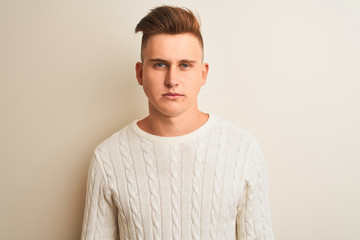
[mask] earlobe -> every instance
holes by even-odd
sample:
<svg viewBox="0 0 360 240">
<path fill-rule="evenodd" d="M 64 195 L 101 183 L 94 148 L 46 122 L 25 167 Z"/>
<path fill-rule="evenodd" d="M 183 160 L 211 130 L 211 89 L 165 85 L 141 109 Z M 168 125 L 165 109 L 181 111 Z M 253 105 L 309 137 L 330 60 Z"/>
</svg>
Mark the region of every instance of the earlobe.
<svg viewBox="0 0 360 240">
<path fill-rule="evenodd" d="M 137 80 L 139 85 L 142 85 L 143 73 L 143 67 L 141 62 L 137 62 L 135 67 L 136 75 Z"/>
</svg>

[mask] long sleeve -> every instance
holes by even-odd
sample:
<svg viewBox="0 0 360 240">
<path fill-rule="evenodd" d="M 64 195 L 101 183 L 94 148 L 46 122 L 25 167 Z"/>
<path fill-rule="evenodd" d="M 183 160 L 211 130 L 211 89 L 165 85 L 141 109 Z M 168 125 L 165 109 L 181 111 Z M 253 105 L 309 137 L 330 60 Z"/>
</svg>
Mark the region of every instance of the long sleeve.
<svg viewBox="0 0 360 240">
<path fill-rule="evenodd" d="M 270 211 L 269 207 L 268 188 L 266 168 L 262 152 L 259 145 L 255 139 L 253 139 L 246 157 L 244 177 L 244 193 L 238 206 L 238 210 L 236 222 L 237 232 L 237 240 L 273 240 L 274 238 L 271 221 Z"/>
<path fill-rule="evenodd" d="M 81 240 L 96 240 L 100 239 L 105 240 L 112 240 L 119 239 L 118 234 L 117 221 L 116 214 L 117 210 L 112 201 L 110 191 L 108 190 L 107 183 L 103 169 L 101 165 L 97 159 L 95 154 L 92 159 L 91 165 L 88 173 L 87 192 L 83 224 Z"/>
</svg>

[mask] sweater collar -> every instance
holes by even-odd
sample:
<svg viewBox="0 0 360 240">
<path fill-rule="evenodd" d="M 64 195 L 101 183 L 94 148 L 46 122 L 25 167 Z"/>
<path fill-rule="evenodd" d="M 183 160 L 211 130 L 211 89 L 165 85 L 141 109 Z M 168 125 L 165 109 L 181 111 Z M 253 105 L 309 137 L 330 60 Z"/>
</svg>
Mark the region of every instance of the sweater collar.
<svg viewBox="0 0 360 240">
<path fill-rule="evenodd" d="M 209 113 L 209 117 L 207 121 L 199 128 L 187 134 L 181 136 L 171 137 L 167 137 L 154 135 L 146 132 L 138 127 L 137 123 L 139 119 L 133 121 L 130 126 L 133 131 L 141 138 L 147 139 L 148 140 L 152 142 L 173 143 L 177 143 L 189 141 L 196 139 L 198 137 L 209 130 L 215 121 L 216 117 Z"/>
</svg>

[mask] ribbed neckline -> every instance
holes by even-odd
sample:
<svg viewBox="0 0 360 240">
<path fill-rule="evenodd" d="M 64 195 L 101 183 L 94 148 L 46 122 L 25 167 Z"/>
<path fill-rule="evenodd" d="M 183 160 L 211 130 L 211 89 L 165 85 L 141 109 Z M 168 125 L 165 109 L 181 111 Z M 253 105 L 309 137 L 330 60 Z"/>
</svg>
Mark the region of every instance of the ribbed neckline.
<svg viewBox="0 0 360 240">
<path fill-rule="evenodd" d="M 172 143 L 178 143 L 183 142 L 190 141 L 196 138 L 209 129 L 213 124 L 215 120 L 215 117 L 211 114 L 208 113 L 209 117 L 207 121 L 199 128 L 185 135 L 173 137 L 167 137 L 154 135 L 146 132 L 140 128 L 138 127 L 137 122 L 141 119 L 134 120 L 131 124 L 131 128 L 135 133 L 141 137 L 151 141 L 153 142 Z"/>
</svg>

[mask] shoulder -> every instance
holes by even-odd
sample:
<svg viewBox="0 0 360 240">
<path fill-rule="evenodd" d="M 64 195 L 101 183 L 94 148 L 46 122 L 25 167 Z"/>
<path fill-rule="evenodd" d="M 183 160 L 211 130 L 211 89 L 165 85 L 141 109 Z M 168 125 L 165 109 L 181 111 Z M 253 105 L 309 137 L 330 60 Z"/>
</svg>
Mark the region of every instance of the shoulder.
<svg viewBox="0 0 360 240">
<path fill-rule="evenodd" d="M 100 160 L 103 160 L 108 158 L 120 149 L 121 143 L 122 145 L 124 141 L 127 141 L 128 136 L 131 131 L 129 131 L 131 127 L 131 123 L 114 133 L 109 137 L 107 138 L 97 145 L 94 151 L 95 156 Z"/>
<path fill-rule="evenodd" d="M 218 117 L 213 116 L 214 120 L 214 127 L 219 133 L 220 134 L 226 134 L 231 139 L 238 139 L 242 141 L 248 142 L 250 143 L 254 138 L 253 134 L 246 130 L 242 128 L 237 126 L 229 121 Z"/>
<path fill-rule="evenodd" d="M 217 125 L 219 129 L 225 129 L 229 137 L 228 142 L 234 144 L 240 154 L 246 158 L 244 159 L 247 164 L 248 168 L 261 169 L 265 169 L 264 155 L 258 140 L 257 137 L 248 131 L 241 128 L 228 121 L 218 118 L 217 119 Z"/>
<path fill-rule="evenodd" d="M 220 140 L 218 141 L 224 142 L 231 147 L 234 151 L 238 151 L 242 156 L 248 156 L 251 152 L 255 152 L 257 155 L 262 156 L 262 152 L 259 144 L 255 135 L 248 131 L 234 124 L 229 121 L 216 117 L 215 117 L 215 122 L 213 132 L 214 136 Z"/>
</svg>

